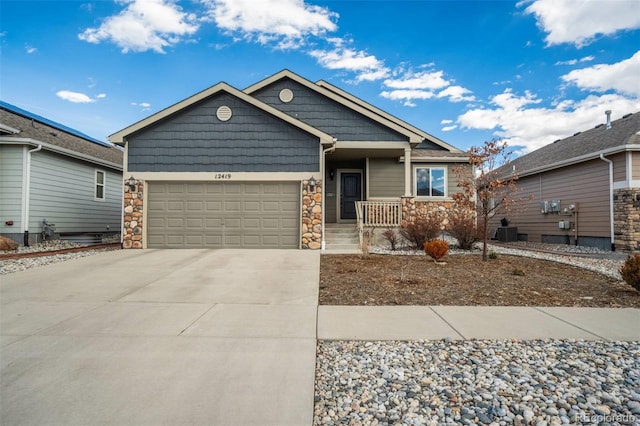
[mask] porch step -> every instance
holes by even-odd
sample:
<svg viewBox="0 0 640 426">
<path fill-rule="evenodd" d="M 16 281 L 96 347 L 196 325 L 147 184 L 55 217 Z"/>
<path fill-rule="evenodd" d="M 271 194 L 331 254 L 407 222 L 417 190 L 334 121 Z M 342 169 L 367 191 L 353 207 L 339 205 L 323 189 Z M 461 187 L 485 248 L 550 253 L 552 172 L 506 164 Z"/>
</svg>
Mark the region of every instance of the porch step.
<svg viewBox="0 0 640 426">
<path fill-rule="evenodd" d="M 332 253 L 337 252 L 349 253 L 360 252 L 358 231 L 355 224 L 325 224 L 325 251 Z"/>
</svg>

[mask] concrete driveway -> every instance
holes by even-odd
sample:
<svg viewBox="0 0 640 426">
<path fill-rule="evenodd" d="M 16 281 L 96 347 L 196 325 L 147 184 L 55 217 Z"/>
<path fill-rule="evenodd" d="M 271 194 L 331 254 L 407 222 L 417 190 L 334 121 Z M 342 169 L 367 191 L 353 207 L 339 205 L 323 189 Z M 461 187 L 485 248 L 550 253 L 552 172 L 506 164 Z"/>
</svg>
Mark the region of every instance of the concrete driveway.
<svg viewBox="0 0 640 426">
<path fill-rule="evenodd" d="M 130 250 L 117 251 L 0 276 L 0 340 L 1 424 L 105 424 L 312 425 L 318 288 L 320 252 L 316 251 L 277 250 Z"/>
</svg>

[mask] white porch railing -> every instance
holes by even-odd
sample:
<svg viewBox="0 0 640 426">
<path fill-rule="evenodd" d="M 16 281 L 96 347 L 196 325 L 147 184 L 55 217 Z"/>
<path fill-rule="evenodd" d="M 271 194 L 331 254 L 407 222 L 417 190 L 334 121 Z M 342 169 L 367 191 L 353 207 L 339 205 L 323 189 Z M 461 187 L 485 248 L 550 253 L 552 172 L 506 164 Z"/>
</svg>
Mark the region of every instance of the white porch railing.
<svg viewBox="0 0 640 426">
<path fill-rule="evenodd" d="M 393 227 L 400 226 L 402 218 L 401 201 L 356 201 L 356 214 L 359 229 L 370 227 Z"/>
</svg>

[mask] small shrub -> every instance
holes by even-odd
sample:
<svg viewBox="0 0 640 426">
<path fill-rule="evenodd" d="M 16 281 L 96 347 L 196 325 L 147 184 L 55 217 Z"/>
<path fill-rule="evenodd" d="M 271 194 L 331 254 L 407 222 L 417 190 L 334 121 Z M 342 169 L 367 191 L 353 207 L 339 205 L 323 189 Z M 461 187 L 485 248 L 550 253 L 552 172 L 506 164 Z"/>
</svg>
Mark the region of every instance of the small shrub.
<svg viewBox="0 0 640 426">
<path fill-rule="evenodd" d="M 424 243 L 423 247 L 426 254 L 432 258 L 437 262 L 445 256 L 448 252 L 448 245 L 446 241 L 442 240 L 433 240 Z"/>
<path fill-rule="evenodd" d="M 629 255 L 626 259 L 624 263 L 621 267 L 619 271 L 624 281 L 635 289 L 640 291 L 640 254 L 633 255 Z"/>
<path fill-rule="evenodd" d="M 401 236 L 413 246 L 416 250 L 422 250 L 425 242 L 435 239 L 442 230 L 442 219 L 439 215 L 435 214 L 424 218 L 418 218 L 413 222 L 407 225 L 400 230 Z"/>
<path fill-rule="evenodd" d="M 512 272 L 512 275 L 519 276 L 525 276 L 525 272 L 521 269 L 517 268 L 514 268 Z"/>
<path fill-rule="evenodd" d="M 498 258 L 498 256 L 496 252 L 494 251 L 490 251 L 488 255 L 488 258 L 492 260 L 494 260 Z"/>
<path fill-rule="evenodd" d="M 448 230 L 450 235 L 457 240 L 459 249 L 464 250 L 472 250 L 476 242 L 480 241 L 480 235 L 477 229 L 475 217 L 468 213 L 456 213 L 452 214 L 449 220 Z"/>
<path fill-rule="evenodd" d="M 387 241 L 390 245 L 391 250 L 394 251 L 396 250 L 398 242 L 398 236 L 396 232 L 393 228 L 387 228 L 382 234 L 382 235 Z"/>
</svg>

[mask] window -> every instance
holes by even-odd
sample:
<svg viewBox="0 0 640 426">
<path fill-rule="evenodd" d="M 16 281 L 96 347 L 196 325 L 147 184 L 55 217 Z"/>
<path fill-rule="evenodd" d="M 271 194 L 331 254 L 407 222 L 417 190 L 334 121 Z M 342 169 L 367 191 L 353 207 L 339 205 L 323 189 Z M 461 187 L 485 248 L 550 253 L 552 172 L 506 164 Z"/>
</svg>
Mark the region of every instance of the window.
<svg viewBox="0 0 640 426">
<path fill-rule="evenodd" d="M 95 201 L 105 201 L 105 171 L 95 170 Z"/>
<path fill-rule="evenodd" d="M 416 167 L 414 170 L 414 184 L 415 196 L 420 197 L 446 197 L 446 172 L 444 167 Z"/>
</svg>

